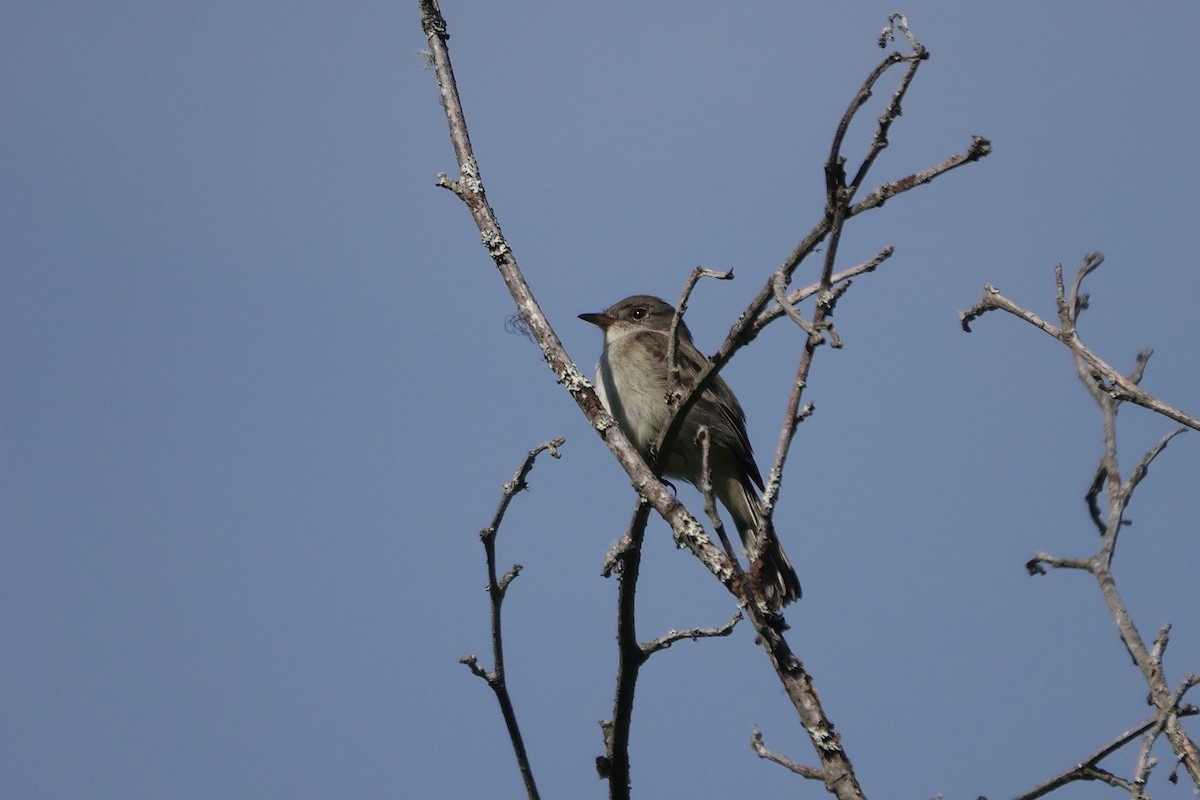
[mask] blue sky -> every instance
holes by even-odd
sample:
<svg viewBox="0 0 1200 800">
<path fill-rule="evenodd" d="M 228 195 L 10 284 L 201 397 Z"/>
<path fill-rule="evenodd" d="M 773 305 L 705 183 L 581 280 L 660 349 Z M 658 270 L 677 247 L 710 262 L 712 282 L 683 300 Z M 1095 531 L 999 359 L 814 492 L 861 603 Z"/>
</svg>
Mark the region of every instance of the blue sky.
<svg viewBox="0 0 1200 800">
<path fill-rule="evenodd" d="M 414 3 L 17 3 L 0 8 L 0 449 L 0 769 L 8 796 L 26 798 L 521 797 L 520 783 L 491 693 L 456 660 L 472 651 L 490 666 L 480 530 L 526 449 L 563 434 L 563 459 L 539 463 L 499 537 L 500 563 L 525 565 L 506 605 L 510 681 L 544 796 L 605 797 L 592 767 L 611 708 L 615 585 L 598 574 L 633 505 L 627 480 L 528 342 L 504 329 L 513 308 L 462 204 L 433 181 L 455 167 Z M 1194 414 L 1200 407 L 1194 252 L 1198 109 L 1192 78 L 1200 8 L 1184 5 L 915 2 L 901 8 L 930 52 L 874 176 L 899 179 L 989 136 L 995 154 L 852 222 L 840 249 L 844 266 L 896 246 L 887 267 L 857 282 L 836 312 L 845 350 L 820 352 L 809 389 L 818 412 L 801 427 L 776 521 L 806 591 L 789 615 L 793 641 L 872 796 L 1005 797 L 1064 769 L 1146 715 L 1145 689 L 1086 575 L 1025 576 L 1022 564 L 1036 550 L 1083 556 L 1098 545 L 1082 500 L 1100 451 L 1099 417 L 1061 346 L 1012 318 L 986 317 L 964 336 L 956 319 L 988 282 L 1043 315 L 1053 315 L 1052 265 L 1103 250 L 1082 335 L 1110 363 L 1127 365 L 1141 346 L 1156 348 L 1144 387 Z M 517 3 L 444 0 L 457 73 L 489 195 L 533 289 L 574 359 L 590 372 L 601 337 L 575 316 L 643 291 L 673 298 L 693 265 L 736 270 L 736 282 L 701 284 L 688 316 L 701 350 L 711 351 L 748 299 L 820 214 L 823 163 L 835 122 L 880 53 L 873 43 L 893 4 Z M 810 748 L 751 633 L 671 648 L 644 669 L 634 725 L 634 789 L 640 797 L 725 797 L 737 792 L 823 794 L 754 756 L 746 742 L 756 722 L 772 747 L 810 763 Z M 1144 637 L 1171 621 L 1170 680 L 1200 668 L 1195 434 L 1174 440 L 1135 497 L 1116 576 Z M 653 521 L 641 584 L 642 636 L 727 620 L 731 600 Z M 781 323 L 725 371 L 745 407 L 761 462 L 772 450 L 801 338 Z M 1126 469 L 1171 426 L 1129 407 L 1119 416 Z M 1158 798 L 1191 796 L 1158 769 L 1151 791 Z M 853 133 L 848 154 L 863 152 L 878 104 Z M 1132 753 L 1107 763 L 1128 773 Z"/>
</svg>

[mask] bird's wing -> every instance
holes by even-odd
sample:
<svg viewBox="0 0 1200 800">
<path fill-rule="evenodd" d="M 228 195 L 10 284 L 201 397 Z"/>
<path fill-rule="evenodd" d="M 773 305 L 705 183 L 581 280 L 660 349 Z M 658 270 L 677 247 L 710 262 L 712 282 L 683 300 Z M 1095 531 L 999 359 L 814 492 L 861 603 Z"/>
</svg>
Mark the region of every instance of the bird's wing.
<svg viewBox="0 0 1200 800">
<path fill-rule="evenodd" d="M 699 414 L 711 433 L 716 434 L 732 429 L 733 437 L 721 436 L 718 443 L 729 449 L 759 490 L 764 490 L 764 482 L 755 460 L 746 427 L 744 412 L 733 392 L 725 381 L 719 375 L 703 393 L 704 403 L 697 403 L 690 413 Z M 708 362 L 691 341 L 680 339 L 677 358 L 681 367 L 681 382 L 687 390 L 692 386 L 685 376 L 697 374 Z M 713 424 L 716 420 L 703 420 L 704 415 L 716 413 L 728 426 L 719 427 Z"/>
</svg>

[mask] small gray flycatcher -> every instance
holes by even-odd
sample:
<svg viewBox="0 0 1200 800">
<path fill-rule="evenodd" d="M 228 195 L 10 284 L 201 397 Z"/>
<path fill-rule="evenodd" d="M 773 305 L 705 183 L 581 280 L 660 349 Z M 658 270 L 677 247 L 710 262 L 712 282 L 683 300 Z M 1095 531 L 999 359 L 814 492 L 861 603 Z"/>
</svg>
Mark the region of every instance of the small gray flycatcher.
<svg viewBox="0 0 1200 800">
<path fill-rule="evenodd" d="M 763 518 L 758 492 L 764 486 L 746 430 L 744 412 L 730 387 L 717 375 L 689 410 L 661 472 L 696 485 L 701 481 L 702 445 L 696 440 L 702 425 L 708 429 L 710 478 L 713 492 L 732 516 L 751 564 L 761 558 L 758 577 L 766 604 L 773 611 L 801 597 L 801 586 L 792 565 L 771 530 L 761 530 Z M 596 388 L 601 401 L 643 458 L 649 459 L 651 449 L 674 414 L 666 399 L 670 388 L 667 358 L 674 307 L 655 296 L 637 295 L 626 298 L 602 312 L 582 314 L 578 317 L 603 329 L 605 338 L 604 348 L 597 367 Z M 676 357 L 682 391 L 689 391 L 707 360 L 694 345 L 689 329 L 680 319 Z"/>
</svg>

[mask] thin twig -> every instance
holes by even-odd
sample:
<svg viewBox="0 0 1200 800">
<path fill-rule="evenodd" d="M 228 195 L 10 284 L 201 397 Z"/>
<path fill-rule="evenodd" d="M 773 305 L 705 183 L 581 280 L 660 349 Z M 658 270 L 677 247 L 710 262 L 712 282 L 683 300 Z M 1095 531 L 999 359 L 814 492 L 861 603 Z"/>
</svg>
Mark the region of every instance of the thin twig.
<svg viewBox="0 0 1200 800">
<path fill-rule="evenodd" d="M 1031 559 L 1026 562 L 1025 568 L 1030 575 L 1046 575 L 1043 565 L 1058 569 L 1075 569 L 1093 572 L 1093 558 L 1065 558 L 1054 556 L 1040 551 L 1035 553 Z"/>
<path fill-rule="evenodd" d="M 1071 768 L 1047 780 L 1025 793 L 1018 796 L 1013 800 L 1035 800 L 1069 783 L 1082 780 L 1096 780 L 1101 778 L 1091 772 L 1101 761 L 1157 726 L 1159 716 L 1155 713 L 1137 725 L 1125 731 Z M 1194 708 L 1187 712 L 1181 712 L 1180 716 L 1191 716 L 1198 712 Z M 1132 782 L 1136 784 L 1138 780 L 1136 772 Z"/>
<path fill-rule="evenodd" d="M 667 357 L 668 373 L 670 377 L 671 396 L 674 402 L 678 402 L 680 382 L 679 368 L 677 363 L 678 333 L 679 326 L 683 316 L 686 311 L 689 298 L 700 278 L 705 277 L 710 277 L 718 280 L 727 281 L 734 279 L 733 269 L 722 272 L 698 266 L 693 268 L 681 292 L 669 330 L 669 339 Z"/>
<path fill-rule="evenodd" d="M 809 336 L 819 335 L 786 295 L 786 276 L 780 272 L 776 272 L 773 277 L 772 282 L 774 297 L 778 305 L 771 310 L 777 308 L 783 312 L 791 319 Z M 765 312 L 760 318 L 765 317 Z"/>
<path fill-rule="evenodd" d="M 765 745 L 762 734 L 757 725 L 752 726 L 751 747 L 759 757 L 771 761 L 784 767 L 792 772 L 805 778 L 813 780 L 824 781 L 824 774 L 821 769 L 802 765 L 786 757 L 769 750 Z"/>
<path fill-rule="evenodd" d="M 676 642 L 687 639 L 694 641 L 703 638 L 729 637 L 738 622 L 744 618 L 741 612 L 737 612 L 724 624 L 715 628 L 693 628 L 681 630 L 672 630 L 655 639 L 639 645 L 647 657 L 659 651 L 670 648 Z"/>
<path fill-rule="evenodd" d="M 1045 574 L 1044 566 L 1090 571 L 1130 657 L 1143 676 L 1156 712 L 1152 726 L 1146 729 L 1133 781 L 1128 783 L 1088 766 L 1082 778 L 1102 780 L 1126 788 L 1137 798 L 1154 764 L 1150 751 L 1159 735 L 1166 736 L 1177 758 L 1200 791 L 1200 749 L 1177 722 L 1181 714 L 1181 694 L 1171 692 L 1165 677 L 1162 663 L 1170 626 L 1161 627 L 1152 648 L 1147 648 L 1118 589 L 1111 567 L 1119 540 L 1126 523 L 1125 512 L 1152 462 L 1184 427 L 1169 432 L 1147 451 L 1123 482 L 1119 465 L 1116 421 L 1118 405 L 1124 401 L 1131 401 L 1194 429 L 1200 429 L 1199 421 L 1159 401 L 1139 388 L 1151 351 L 1141 350 L 1128 377 L 1113 369 L 1084 345 L 1078 334 L 1079 315 L 1089 307 L 1090 299 L 1082 290 L 1084 280 L 1104 262 L 1101 253 L 1088 254 L 1067 288 L 1061 264 L 1054 265 L 1055 299 L 1059 322 L 1057 326 L 1010 301 L 991 286 L 986 286 L 982 301 L 960 315 L 964 330 L 969 332 L 971 321 L 992 310 L 1003 310 L 1022 319 L 1062 342 L 1072 353 L 1078 378 L 1100 410 L 1103 435 L 1103 451 L 1085 498 L 1090 517 L 1101 534 L 1100 550 L 1086 559 L 1062 559 L 1039 552 L 1025 565 L 1030 574 Z M 1101 512 L 1100 493 L 1107 495 L 1107 510 Z"/>
<path fill-rule="evenodd" d="M 1194 430 L 1200 430 L 1200 419 L 1185 413 L 1160 401 L 1140 388 L 1141 372 L 1135 370 L 1136 382 L 1108 364 L 1085 345 L 1073 330 L 1065 330 L 1043 319 L 1003 296 L 995 287 L 985 284 L 983 297 L 977 304 L 959 315 L 964 331 L 970 332 L 970 324 L 985 313 L 995 310 L 1002 310 L 1022 319 L 1063 343 L 1079 358 L 1087 364 L 1088 371 L 1102 391 L 1115 400 L 1127 401 L 1146 408 Z"/>
<path fill-rule="evenodd" d="M 735 571 L 737 579 L 744 582 L 744 575 L 740 562 L 732 545 L 717 509 L 711 479 L 710 461 L 711 439 L 708 426 L 700 425 L 696 439 L 701 448 L 701 460 L 700 481 L 697 487 L 704 498 L 705 511 Z"/>
<path fill-rule="evenodd" d="M 520 730 L 511 698 L 508 692 L 505 671 L 501 608 L 507 590 L 522 568 L 519 564 L 515 565 L 501 577 L 497 577 L 495 543 L 499 528 L 514 496 L 527 488 L 526 479 L 540 453 L 548 451 L 553 458 L 561 458 L 558 449 L 566 440 L 561 436 L 531 449 L 511 480 L 503 485 L 501 499 L 489 526 L 480 531 L 480 539 L 484 546 L 487 566 L 494 667 L 491 671 L 481 668 L 475 655 L 466 656 L 459 660 L 475 675 L 483 679 L 496 695 L 528 796 L 532 800 L 537 800 L 539 796 L 534 777 Z"/>
</svg>

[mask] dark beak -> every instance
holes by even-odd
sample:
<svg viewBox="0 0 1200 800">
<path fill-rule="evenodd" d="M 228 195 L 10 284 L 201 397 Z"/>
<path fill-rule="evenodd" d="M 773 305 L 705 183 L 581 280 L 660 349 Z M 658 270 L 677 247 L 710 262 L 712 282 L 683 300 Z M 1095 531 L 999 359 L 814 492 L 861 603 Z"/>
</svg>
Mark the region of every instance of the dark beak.
<svg viewBox="0 0 1200 800">
<path fill-rule="evenodd" d="M 601 311 L 600 313 L 587 313 L 579 315 L 579 319 L 583 320 L 604 329 L 606 329 L 613 324 L 616 320 Z"/>
</svg>

